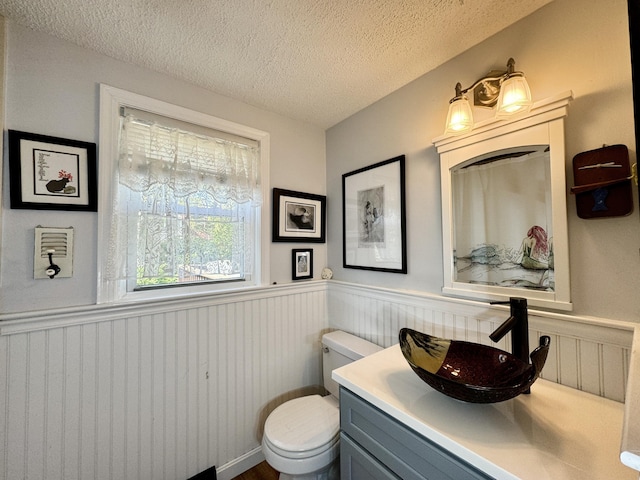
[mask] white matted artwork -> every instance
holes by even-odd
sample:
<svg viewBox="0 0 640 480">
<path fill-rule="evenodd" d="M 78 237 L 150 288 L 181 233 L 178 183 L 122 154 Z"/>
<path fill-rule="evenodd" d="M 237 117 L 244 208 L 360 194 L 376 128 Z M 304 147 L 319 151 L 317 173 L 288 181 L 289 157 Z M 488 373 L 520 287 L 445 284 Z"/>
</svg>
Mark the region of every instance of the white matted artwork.
<svg viewBox="0 0 640 480">
<path fill-rule="evenodd" d="M 96 144 L 11 130 L 9 136 L 10 184 L 11 208 L 63 210 L 97 211 Z"/>
<path fill-rule="evenodd" d="M 311 279 L 313 276 L 313 249 L 292 249 L 292 280 Z"/>
<path fill-rule="evenodd" d="M 273 213 L 272 242 L 305 242 L 324 243 L 326 236 L 325 232 L 326 216 L 326 196 L 273 188 Z"/>
<path fill-rule="evenodd" d="M 402 155 L 343 175 L 343 267 L 398 273 L 407 273 L 405 213 L 405 157 Z"/>
</svg>

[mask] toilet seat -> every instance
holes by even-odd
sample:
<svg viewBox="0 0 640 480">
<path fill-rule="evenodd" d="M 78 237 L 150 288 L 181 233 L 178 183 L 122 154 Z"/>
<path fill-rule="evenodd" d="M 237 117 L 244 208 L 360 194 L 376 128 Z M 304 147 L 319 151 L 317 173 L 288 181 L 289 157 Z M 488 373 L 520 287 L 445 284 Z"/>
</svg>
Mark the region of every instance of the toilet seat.
<svg viewBox="0 0 640 480">
<path fill-rule="evenodd" d="M 263 440 L 273 452 L 283 457 L 296 460 L 316 456 L 329 449 L 339 441 L 339 407 L 336 399 L 331 396 L 310 395 L 291 400 L 277 407 L 269 416 L 265 424 Z"/>
</svg>

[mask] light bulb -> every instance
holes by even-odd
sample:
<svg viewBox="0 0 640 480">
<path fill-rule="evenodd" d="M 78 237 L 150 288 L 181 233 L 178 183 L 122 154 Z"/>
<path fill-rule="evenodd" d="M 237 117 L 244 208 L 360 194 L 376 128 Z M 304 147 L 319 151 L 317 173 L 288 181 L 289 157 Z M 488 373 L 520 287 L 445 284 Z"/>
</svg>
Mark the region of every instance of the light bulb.
<svg viewBox="0 0 640 480">
<path fill-rule="evenodd" d="M 496 117 L 501 118 L 507 117 L 514 114 L 526 112 L 530 110 L 532 103 L 530 90 L 526 79 L 521 75 L 515 75 L 510 77 L 501 84 L 496 113 Z"/>
<path fill-rule="evenodd" d="M 445 134 L 460 134 L 465 133 L 471 130 L 473 126 L 473 118 L 470 104 L 466 96 L 459 97 L 450 103 L 447 117 Z"/>
</svg>

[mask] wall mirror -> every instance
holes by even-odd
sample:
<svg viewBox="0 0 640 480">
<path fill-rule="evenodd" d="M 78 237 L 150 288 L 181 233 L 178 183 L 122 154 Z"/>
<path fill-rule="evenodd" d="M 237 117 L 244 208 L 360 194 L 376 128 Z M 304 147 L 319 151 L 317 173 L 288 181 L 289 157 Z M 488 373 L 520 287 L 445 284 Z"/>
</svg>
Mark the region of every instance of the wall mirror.
<svg viewBox="0 0 640 480">
<path fill-rule="evenodd" d="M 508 121 L 491 119 L 477 124 L 472 132 L 459 136 L 444 136 L 433 140 L 440 156 L 443 224 L 444 294 L 482 300 L 503 301 L 513 296 L 526 297 L 530 305 L 567 311 L 571 310 L 565 171 L 564 123 L 572 94 L 567 93 L 536 103 L 528 114 Z"/>
</svg>

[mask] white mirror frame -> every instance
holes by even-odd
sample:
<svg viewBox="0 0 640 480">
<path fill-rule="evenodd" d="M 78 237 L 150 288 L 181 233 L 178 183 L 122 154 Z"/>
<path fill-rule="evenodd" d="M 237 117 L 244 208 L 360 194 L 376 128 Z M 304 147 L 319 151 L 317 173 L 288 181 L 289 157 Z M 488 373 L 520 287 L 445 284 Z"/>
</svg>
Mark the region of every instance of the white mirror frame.
<svg viewBox="0 0 640 480">
<path fill-rule="evenodd" d="M 514 296 L 527 298 L 530 305 L 566 311 L 571 311 L 568 235 L 566 200 L 565 148 L 564 137 L 564 119 L 567 115 L 569 102 L 573 99 L 572 92 L 567 92 L 535 103 L 529 113 L 507 121 L 492 119 L 477 123 L 471 132 L 458 136 L 440 136 L 433 141 L 440 156 L 442 204 L 444 284 L 442 292 L 446 295 L 492 301 L 505 301 Z M 454 266 L 452 181 L 451 172 L 457 166 L 480 155 L 513 147 L 548 144 L 550 148 L 551 191 L 555 286 L 552 292 L 519 288 L 456 282 Z"/>
</svg>

